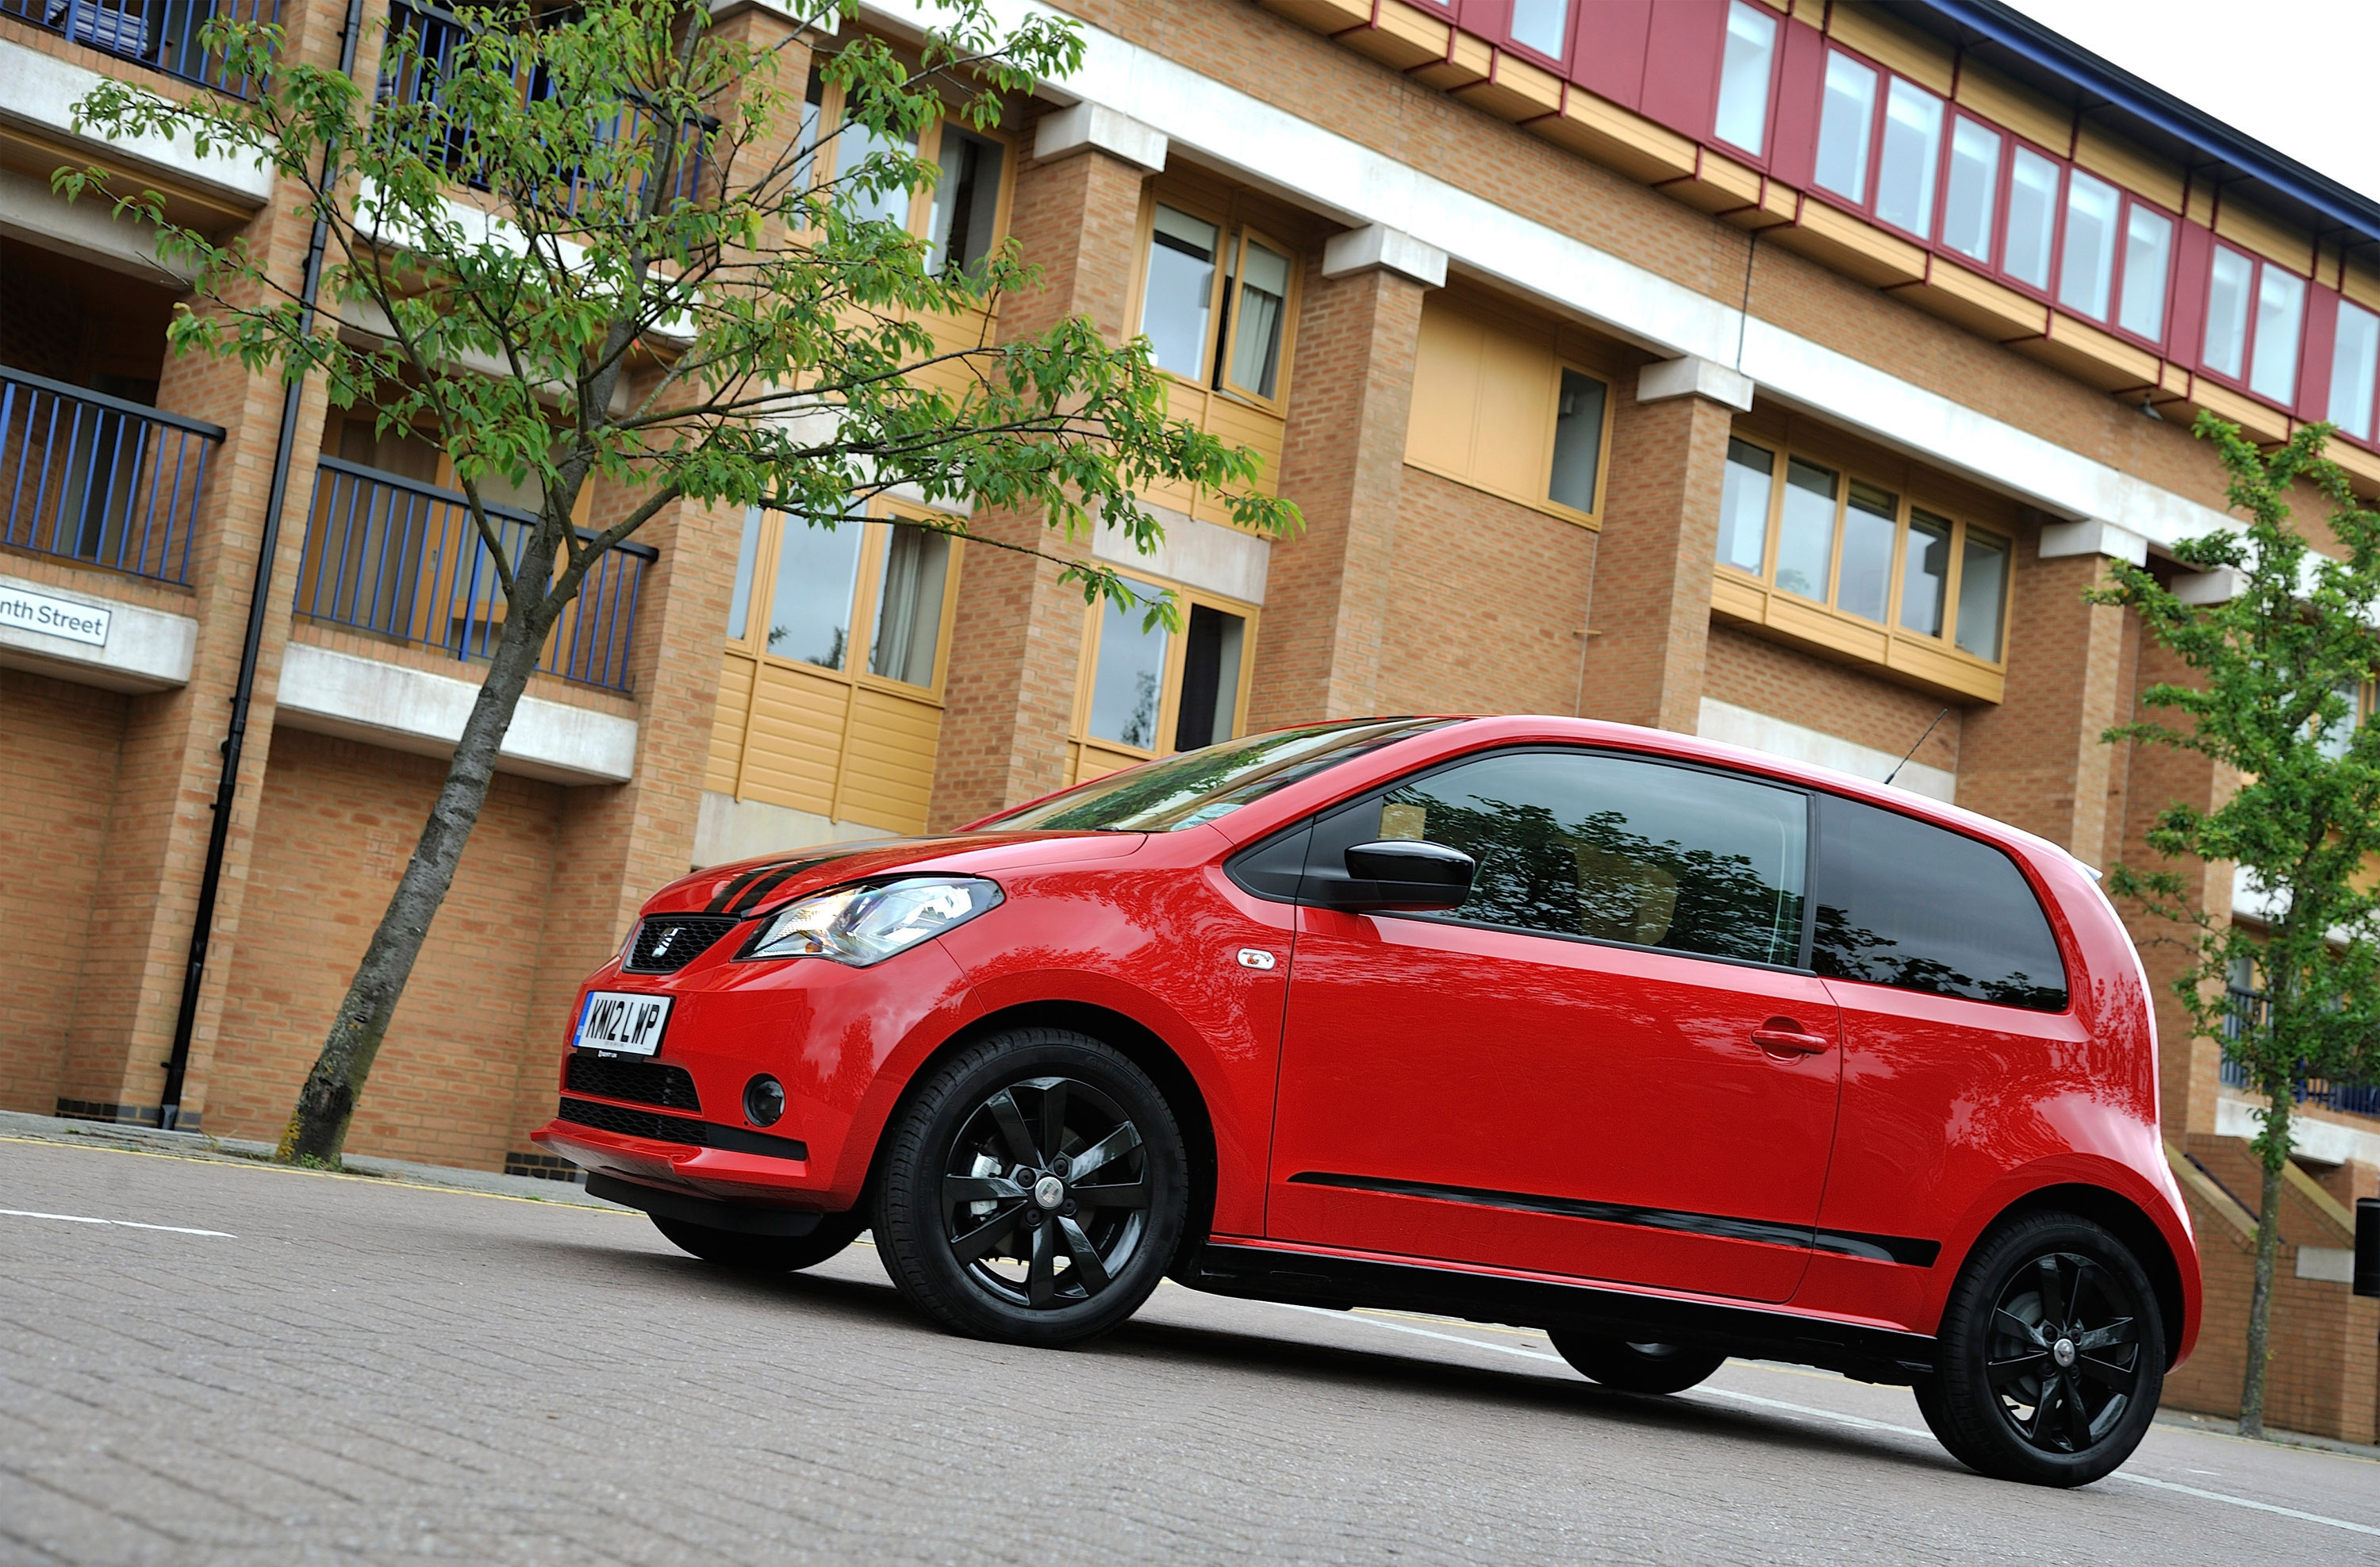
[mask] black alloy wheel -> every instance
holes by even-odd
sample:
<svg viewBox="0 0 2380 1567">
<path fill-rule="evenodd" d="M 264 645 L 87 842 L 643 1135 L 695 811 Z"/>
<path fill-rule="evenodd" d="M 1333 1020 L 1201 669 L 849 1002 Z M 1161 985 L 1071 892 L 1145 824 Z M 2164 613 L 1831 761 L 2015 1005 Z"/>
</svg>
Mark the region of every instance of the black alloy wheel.
<svg viewBox="0 0 2380 1567">
<path fill-rule="evenodd" d="M 1548 1334 L 1557 1351 L 1581 1374 L 1601 1385 L 1623 1391 L 1660 1395 L 1682 1392 L 1707 1379 L 1727 1359 L 1722 1353 L 1662 1342 L 1633 1342 L 1553 1328 Z"/>
<path fill-rule="evenodd" d="M 1952 1455 L 1984 1474 L 2042 1484 L 2074 1487 L 2101 1478 L 2128 1458 L 2144 1433 L 2161 1391 L 2166 1349 L 2161 1316 L 2143 1269 L 2126 1247 L 2096 1223 L 2064 1214 L 2025 1219 L 1982 1245 L 1955 1286 L 1942 1323 L 1939 1376 L 1917 1390 L 1921 1410 Z"/>
<path fill-rule="evenodd" d="M 1170 1266 L 1186 1209 L 1186 1153 L 1172 1110 L 1144 1073 L 1102 1042 L 1053 1029 L 1026 1029 L 995 1037 L 962 1053 L 930 1078 L 888 1131 L 890 1146 L 879 1198 L 879 1237 L 902 1293 L 946 1327 L 973 1335 L 1049 1346 L 1077 1342 L 1114 1327 L 1136 1309 Z"/>
<path fill-rule="evenodd" d="M 752 1273 L 781 1273 L 810 1268 L 832 1258 L 848 1247 L 866 1228 L 865 1213 L 856 1209 L 850 1212 L 824 1215 L 819 1226 L 805 1236 L 793 1237 L 762 1235 L 730 1231 L 655 1215 L 650 1217 L 662 1234 L 678 1247 L 706 1261 Z"/>
</svg>

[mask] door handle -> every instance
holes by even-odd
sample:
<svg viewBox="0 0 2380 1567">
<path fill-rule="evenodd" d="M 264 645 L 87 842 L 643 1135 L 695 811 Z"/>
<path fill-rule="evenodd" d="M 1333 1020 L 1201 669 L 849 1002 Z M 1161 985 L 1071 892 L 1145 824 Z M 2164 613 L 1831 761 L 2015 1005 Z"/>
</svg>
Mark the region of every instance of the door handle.
<svg viewBox="0 0 2380 1567">
<path fill-rule="evenodd" d="M 1831 1048 L 1833 1042 L 1827 1037 L 1803 1030 L 1796 1020 L 1777 1016 L 1751 1033 L 1751 1040 L 1773 1056 L 1797 1056 L 1822 1053 Z"/>
</svg>

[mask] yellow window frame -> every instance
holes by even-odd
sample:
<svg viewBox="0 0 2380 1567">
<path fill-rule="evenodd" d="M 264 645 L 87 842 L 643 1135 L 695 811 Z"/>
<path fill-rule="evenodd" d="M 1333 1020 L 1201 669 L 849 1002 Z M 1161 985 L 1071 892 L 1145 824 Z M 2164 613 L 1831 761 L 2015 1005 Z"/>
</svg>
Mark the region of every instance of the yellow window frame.
<svg viewBox="0 0 2380 1567">
<path fill-rule="evenodd" d="M 1156 723 L 1157 746 L 1146 748 L 1092 735 L 1089 726 L 1106 608 L 1105 601 L 1086 606 L 1069 747 L 1068 784 L 1076 783 L 1149 759 L 1173 754 L 1187 650 L 1187 630 L 1191 608 L 1203 606 L 1243 620 L 1242 641 L 1232 703 L 1231 738 L 1245 735 L 1261 606 L 1135 569 L 1121 568 L 1130 581 L 1172 590 L 1181 609 L 1182 629 L 1169 633 Z"/>
<path fill-rule="evenodd" d="M 766 645 L 767 607 L 773 600 L 784 528 L 813 526 L 772 510 L 763 512 L 747 597 L 745 636 L 725 638 L 725 646 L 776 664 L 832 679 L 941 704 L 948 672 L 965 542 L 955 530 L 954 520 L 930 510 L 879 499 L 854 520 L 863 530 L 857 559 L 844 669 L 838 670 L 771 651 Z M 870 673 L 883 572 L 895 525 L 924 525 L 950 537 L 931 685 L 923 686 Z"/>
<path fill-rule="evenodd" d="M 1293 373 L 1305 258 L 1299 247 L 1284 241 L 1250 221 L 1236 200 L 1215 201 L 1160 178 L 1146 182 L 1136 221 L 1135 264 L 1127 302 L 1127 318 L 1137 334 L 1147 307 L 1150 250 L 1154 243 L 1156 211 L 1160 204 L 1215 225 L 1219 232 L 1216 276 L 1210 285 L 1206 332 L 1200 358 L 1202 378 L 1196 380 L 1167 370 L 1160 372 L 1202 394 L 1220 394 L 1284 419 Z M 1280 359 L 1275 371 L 1275 392 L 1270 397 L 1231 380 L 1228 344 L 1220 340 L 1226 320 L 1235 328 L 1242 320 L 1246 246 L 1252 241 L 1285 257 L 1289 264 Z"/>
</svg>

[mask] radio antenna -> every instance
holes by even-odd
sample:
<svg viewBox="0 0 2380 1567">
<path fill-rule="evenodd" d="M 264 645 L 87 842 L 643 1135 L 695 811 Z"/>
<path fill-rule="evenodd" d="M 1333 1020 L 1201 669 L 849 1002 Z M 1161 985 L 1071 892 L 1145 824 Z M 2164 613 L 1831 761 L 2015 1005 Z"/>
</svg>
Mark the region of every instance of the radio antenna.
<svg viewBox="0 0 2380 1567">
<path fill-rule="evenodd" d="M 1947 707 L 1939 711 L 1909 750 L 1882 782 L 1887 785 L 1890 785 L 1899 773 L 1908 763 L 1938 724 L 1941 718 L 1948 715 L 1949 711 Z"/>
</svg>

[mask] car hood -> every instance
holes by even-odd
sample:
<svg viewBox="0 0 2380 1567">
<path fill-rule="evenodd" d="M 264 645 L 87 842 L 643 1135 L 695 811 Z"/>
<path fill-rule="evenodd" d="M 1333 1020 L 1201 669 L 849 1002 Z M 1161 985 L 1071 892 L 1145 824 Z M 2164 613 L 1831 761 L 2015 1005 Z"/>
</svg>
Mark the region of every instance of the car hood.
<svg viewBox="0 0 2380 1567">
<path fill-rule="evenodd" d="M 781 854 L 705 868 L 662 888 L 643 905 L 642 914 L 709 913 L 748 917 L 827 886 L 907 870 L 993 875 L 1003 869 L 1122 857 L 1138 850 L 1147 834 L 1123 832 L 984 832 L 917 838 L 892 838 L 812 845 Z"/>
</svg>

